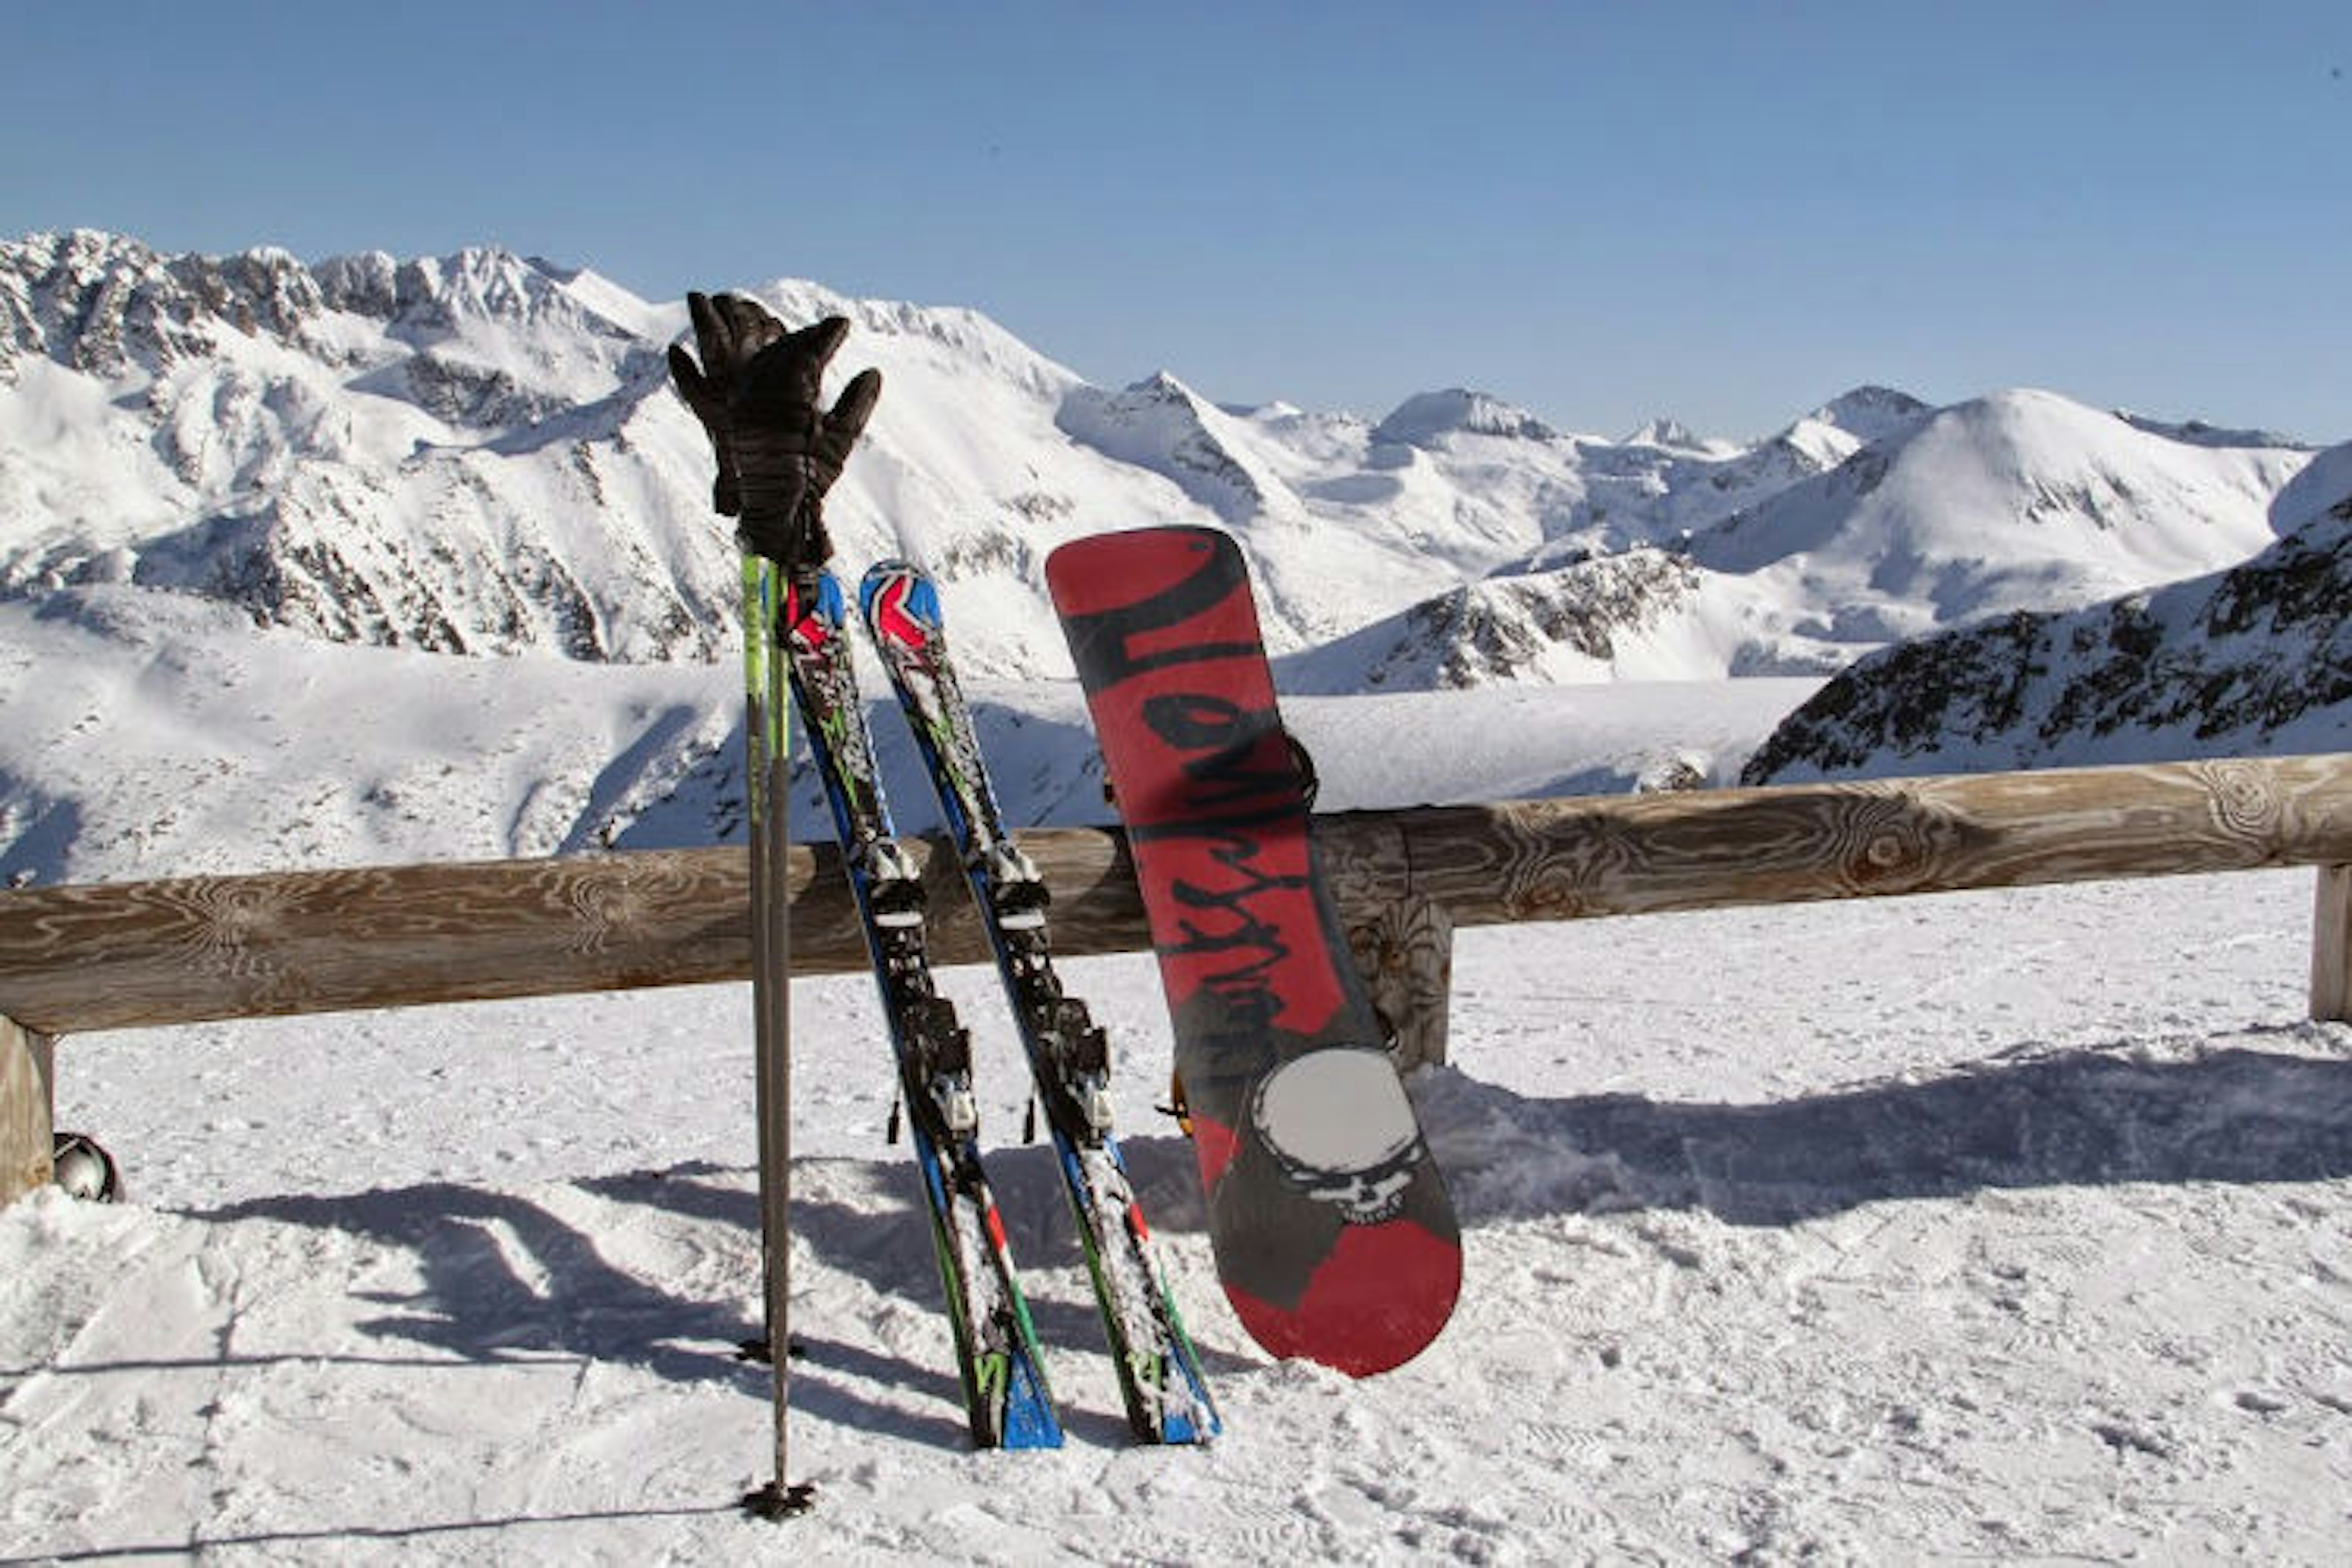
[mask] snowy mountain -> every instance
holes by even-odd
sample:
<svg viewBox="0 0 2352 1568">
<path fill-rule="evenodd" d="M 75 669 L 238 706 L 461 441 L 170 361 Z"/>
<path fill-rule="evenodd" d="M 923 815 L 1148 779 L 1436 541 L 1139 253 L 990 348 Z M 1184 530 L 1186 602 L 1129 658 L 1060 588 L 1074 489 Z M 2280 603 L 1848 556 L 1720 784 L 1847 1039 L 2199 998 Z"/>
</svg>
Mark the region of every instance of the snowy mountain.
<svg viewBox="0 0 2352 1568">
<path fill-rule="evenodd" d="M 97 1134 L 123 1163 L 131 1201 L 101 1206 L 44 1192 L 0 1214 L 0 1558 L 14 1562 L 1060 1563 L 1194 1561 L 1240 1565 L 1614 1563 L 2340 1562 L 2352 1458 L 2352 1026 L 2305 1020 L 2312 879 L 2306 870 L 1465 930 L 1455 944 L 1452 1067 L 1423 1070 L 1411 1087 L 1464 1222 L 1467 1278 L 1454 1322 L 1415 1363 L 1361 1383 L 1259 1350 L 1215 1286 L 1192 1147 L 1165 1121 L 1169 1026 L 1149 954 L 1073 961 L 1063 973 L 1111 1034 L 1118 1127 L 1158 1248 L 1227 1425 L 1208 1449 L 1140 1449 L 1130 1440 L 1051 1148 L 1019 1139 L 1029 1078 L 992 973 L 973 966 L 940 977 L 973 1036 L 989 1170 L 1070 1435 L 1059 1454 L 971 1451 L 913 1163 L 881 1138 L 897 1085 L 870 980 L 850 973 L 797 982 L 793 1131 L 792 1467 L 818 1506 L 785 1526 L 742 1518 L 734 1500 L 774 1474 L 767 1370 L 733 1358 L 761 1324 L 750 1014 L 744 986 L 709 986 L 68 1036 L 57 1053 L 60 1124 Z"/>
<path fill-rule="evenodd" d="M 228 605 L 103 584 L 0 608 L 0 886 L 690 846 L 738 840 L 744 832 L 740 678 L 733 665 L 597 665 L 553 658 L 476 658 L 322 642 L 282 627 L 254 628 Z M 1332 758 L 1320 799 L 1333 810 L 1428 802 L 1426 762 L 1392 744 L 1395 731 L 1428 735 L 1448 726 L 1452 801 L 1622 792 L 1676 764 L 1721 783 L 1817 681 L 1727 682 L 1674 689 L 1674 722 L 1661 722 L 1655 691 L 1630 686 L 1580 688 L 1572 702 L 1537 688 L 1483 690 L 1467 722 L 1460 693 L 1288 700 L 1285 716 L 1318 755 Z M 1074 682 L 966 682 L 1000 795 L 1017 823 L 1108 822 L 1084 705 Z M 901 828 L 931 831 L 938 820 L 906 726 L 877 710 L 873 732 Z M 830 821 L 803 754 L 796 768 L 795 837 L 825 837 Z M 961 637 L 961 595 L 949 601 Z"/>
<path fill-rule="evenodd" d="M 1974 771 L 2344 749 L 2352 740 L 2352 444 L 2321 454 L 2279 496 L 2273 510 L 2284 536 L 2250 561 L 2231 569 L 2070 612 L 2014 615 L 1886 649 L 1842 673 L 1785 722 L 1747 766 L 1744 783 L 1799 782 L 1817 777 Z"/>
<path fill-rule="evenodd" d="M 583 659 L 717 658 L 724 644 L 732 563 L 688 502 L 709 463 L 674 417 L 656 342 L 589 304 L 585 276 L 487 250 L 432 262 L 356 256 L 310 269 L 281 251 L 223 258 L 159 256 L 129 240 L 79 232 L 0 248 L 0 594 L 22 598 L 89 584 L 130 583 L 234 604 L 257 624 L 289 626 L 323 637 L 463 653 L 546 647 Z"/>
<path fill-rule="evenodd" d="M 106 582 L 157 588 L 231 603 L 253 621 L 335 640 L 469 653 L 549 651 L 588 661 L 716 661 L 732 636 L 733 548 L 708 505 L 708 458 L 700 430 L 666 385 L 660 351 L 686 328 L 681 304 L 650 305 L 596 276 L 491 249 L 411 261 L 369 254 L 305 266 L 280 250 L 223 258 L 161 255 L 129 238 L 79 231 L 0 246 L 0 595 L 22 598 Z M 841 372 L 873 363 L 886 374 L 885 401 L 830 510 L 845 560 L 912 554 L 983 608 L 965 647 L 978 668 L 1006 676 L 1063 673 L 1067 664 L 1042 593 L 1042 556 L 1063 539 L 1108 527 L 1166 521 L 1215 522 L 1243 532 L 1265 584 L 1270 638 L 1284 647 L 1317 641 L 1426 595 L 1431 577 L 1475 575 L 1578 524 L 1559 497 L 1580 496 L 1576 443 L 1548 436 L 1500 485 L 1482 455 L 1433 451 L 1426 462 L 1354 416 L 1219 408 L 1164 374 L 1118 393 L 1095 389 L 973 312 L 844 299 L 812 284 L 779 281 L 754 291 L 790 320 L 845 313 L 857 326 Z"/>
<path fill-rule="evenodd" d="M 84 231 L 0 245 L 0 877 L 37 880 L 711 840 L 740 828 L 733 545 L 708 503 L 709 463 L 701 431 L 667 385 L 661 351 L 686 330 L 682 303 L 649 303 L 594 274 L 487 248 L 438 258 L 163 256 L 131 238 Z M 1384 417 L 1217 405 L 1167 371 L 1117 391 L 1095 387 L 973 311 L 846 299 L 809 282 L 776 281 L 752 290 L 790 321 L 845 313 L 856 328 L 836 370 L 882 369 L 886 396 L 829 511 L 845 567 L 903 552 L 942 579 L 968 679 L 992 691 L 982 719 L 1013 748 L 1011 805 L 1024 821 L 1070 820 L 1089 811 L 1088 749 L 1041 572 L 1055 544 L 1108 527 L 1184 521 L 1228 528 L 1249 553 L 1285 689 L 1301 699 L 1376 691 L 1438 702 L 1487 686 L 1524 744 L 1466 774 L 1457 797 L 1622 787 L 1668 772 L 1726 780 L 1781 715 L 1838 668 L 1894 641 L 1989 615 L 2057 610 L 2234 564 L 2273 542 L 2272 500 L 2311 455 L 2274 436 L 2096 413 L 2048 393 L 2010 392 L 1941 410 L 1884 386 L 1855 389 L 1752 445 L 1706 439 L 1663 418 L 1621 442 L 1568 432 L 1493 395 L 1458 387 L 1412 396 Z M 1717 681 L 1726 675 L 1789 677 L 1728 695 L 1704 734 L 1632 734 L 1630 696 L 1518 702 L 1515 689 L 1604 681 Z M 1410 804 L 1366 786 L 1356 805 Z"/>
<path fill-rule="evenodd" d="M 1890 392 L 1866 392 L 1817 412 L 1771 441 L 1716 468 L 1713 483 L 1761 497 L 1663 545 L 1553 562 L 1557 545 L 1290 661 L 1287 677 L 1303 690 L 1453 687 L 1525 680 L 1684 679 L 1831 672 L 1886 645 L 1999 615 L 2068 608 L 2238 563 L 2275 540 L 2271 503 L 2310 455 L 2289 446 L 2239 446 L 2211 431 L 2175 432 L 2095 411 L 2045 391 L 2011 391 L 1937 411 Z"/>
<path fill-rule="evenodd" d="M 1828 669 L 1878 643 L 1990 610 L 2084 600 L 2227 563 L 2268 542 L 2250 522 L 2305 454 L 2261 434 L 2126 423 L 2044 395 L 2012 394 L 1939 413 L 1888 388 L 1859 388 L 1751 447 L 1706 441 L 1664 420 L 1622 443 L 1568 434 L 1492 395 L 1459 388 L 1412 397 L 1383 419 L 1218 406 L 1165 372 L 1118 392 L 1095 388 L 973 312 L 845 299 L 809 283 L 778 282 L 756 291 L 791 320 L 838 310 L 857 323 L 841 368 L 881 367 L 886 398 L 831 510 L 845 560 L 912 554 L 978 606 L 965 657 L 996 676 L 1060 676 L 1067 664 L 1042 594 L 1042 555 L 1074 534 L 1149 522 L 1213 522 L 1236 531 L 1258 569 L 1274 647 L 1297 651 L 1411 614 L 1390 640 L 1445 642 L 1492 623 L 1577 624 L 1561 658 L 1419 656 L 1362 643 L 1363 678 L 1406 685 L 1468 679 L 1586 679 L 1597 666 L 1586 646 L 1642 637 L 1662 612 L 1658 593 L 1636 595 L 1634 625 L 1605 621 L 1627 578 L 1685 578 L 1654 563 L 1606 568 L 1600 583 L 1536 581 L 1630 549 L 1674 548 L 1705 569 L 1676 601 L 1709 626 L 1686 662 L 1660 648 L 1626 665 L 1697 678 L 1744 668 Z M 731 639 L 733 552 L 708 505 L 708 460 L 698 428 L 666 386 L 660 350 L 685 329 L 680 304 L 648 304 L 595 275 L 489 249 L 436 258 L 162 256 L 125 237 L 79 232 L 0 246 L 0 595 L 21 598 L 95 583 L 128 583 L 226 601 L 254 620 L 333 640 L 481 654 L 543 650 L 589 661 L 718 661 Z M 1427 605 L 1460 589 L 1493 598 L 1434 628 Z M 1350 670 L 1324 660 L 1321 688 L 1347 689 Z"/>
</svg>

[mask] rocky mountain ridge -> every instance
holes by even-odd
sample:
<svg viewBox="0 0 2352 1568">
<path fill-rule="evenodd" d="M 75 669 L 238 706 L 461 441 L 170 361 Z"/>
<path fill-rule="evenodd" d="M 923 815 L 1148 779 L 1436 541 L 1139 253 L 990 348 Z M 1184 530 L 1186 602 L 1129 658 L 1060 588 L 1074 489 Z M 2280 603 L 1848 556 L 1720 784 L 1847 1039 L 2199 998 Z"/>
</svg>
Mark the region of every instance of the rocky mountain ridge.
<svg viewBox="0 0 2352 1568">
<path fill-rule="evenodd" d="M 220 600 L 255 621 L 333 640 L 468 654 L 551 653 L 590 661 L 721 661 L 733 637 L 733 545 L 707 506 L 709 461 L 698 428 L 666 388 L 660 352 L 685 329 L 681 305 L 647 303 L 593 274 L 488 248 L 429 259 L 364 254 L 305 265 L 282 250 L 165 257 L 127 237 L 83 231 L 0 245 L 0 595 L 25 597 L 115 582 Z M 1905 468 L 1898 451 L 1964 415 L 1881 387 L 1859 388 L 1751 445 L 1703 440 L 1662 420 L 1625 442 L 1568 433 L 1493 395 L 1459 388 L 1414 396 L 1383 418 L 1217 405 L 1165 371 L 1118 391 L 1094 387 L 975 312 L 851 299 L 787 280 L 753 290 L 788 318 L 842 311 L 857 324 L 840 369 L 883 368 L 886 400 L 831 509 L 845 563 L 903 553 L 927 562 L 972 605 L 964 657 L 989 675 L 1058 676 L 1067 666 L 1041 585 L 1044 553 L 1076 533 L 1152 522 L 1210 522 L 1235 531 L 1256 565 L 1272 645 L 1312 658 L 1315 689 L 1829 669 L 1890 639 L 1946 624 L 1951 606 L 1871 588 L 1902 549 L 1948 574 L 1901 530 L 1855 542 L 1842 574 L 1819 570 L 1827 540 Z M 2147 456 L 2187 453 L 2224 476 L 2188 486 L 2231 513 L 2191 548 L 2129 563 L 2143 572 L 2206 570 L 2266 543 L 2243 524 L 2306 454 L 2253 433 L 2128 425 L 2055 399 L 2011 424 L 2108 426 L 2143 443 L 2110 491 L 2090 496 L 2119 539 L 2147 532 L 2181 487 L 2145 478 Z M 2029 465 L 2004 473 L 1992 453 L 1974 486 L 2002 508 L 2073 502 Z M 2031 576 L 2049 562 L 2003 558 L 1987 567 Z"/>
<path fill-rule="evenodd" d="M 1886 646 L 1997 616 L 2067 609 L 2241 562 L 2274 541 L 2273 500 L 2311 457 L 2298 447 L 2242 447 L 2207 436 L 2186 438 L 2044 392 L 2019 389 L 1936 410 L 1898 395 L 1868 390 L 1716 467 L 1708 481 L 1759 497 L 1660 542 L 1595 554 L 1548 548 L 1289 661 L 1285 670 L 1297 689 L 1328 692 L 1534 680 L 1706 679 L 1761 675 L 1826 675 Z"/>
<path fill-rule="evenodd" d="M 2321 454 L 2281 494 L 2273 507 L 2284 536 L 2248 562 L 2220 572 L 2068 612 L 2018 613 L 1885 649 L 1841 673 L 1780 725 L 1746 765 L 1742 783 L 1790 783 L 1824 777 L 2006 769 L 2346 749 L 2352 742 L 2352 444 Z"/>
</svg>

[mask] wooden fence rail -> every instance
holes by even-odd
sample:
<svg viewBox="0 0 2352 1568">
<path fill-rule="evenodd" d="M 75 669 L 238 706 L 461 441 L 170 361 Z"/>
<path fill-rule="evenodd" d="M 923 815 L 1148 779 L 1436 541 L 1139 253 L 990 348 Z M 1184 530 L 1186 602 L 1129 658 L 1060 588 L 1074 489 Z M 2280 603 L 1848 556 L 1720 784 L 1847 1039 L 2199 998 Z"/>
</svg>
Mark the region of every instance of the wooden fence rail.
<svg viewBox="0 0 2352 1568">
<path fill-rule="evenodd" d="M 2347 1016 L 2346 948 L 2351 943 L 2352 753 L 1423 808 L 1321 816 L 1315 827 L 1339 907 L 1371 968 L 1396 967 L 1402 944 L 1428 944 L 1442 974 L 1446 931 L 1458 926 L 2300 865 L 2323 867 L 2313 961 L 2314 1013 Z M 0 1140 L 25 1093 L 47 1093 L 53 1037 L 99 1028 L 737 980 L 750 973 L 746 858 L 738 847 L 625 853 L 560 859 L 309 871 L 0 892 Z M 1021 835 L 1055 893 L 1056 949 L 1073 954 L 1135 951 L 1149 940 L 1121 835 L 1084 827 Z M 832 848 L 798 847 L 791 872 L 794 968 L 802 973 L 861 968 L 864 952 Z M 932 896 L 934 954 L 947 964 L 984 961 L 984 938 L 943 845 L 916 843 Z M 9 1150 L 0 1147 L 0 1202 L 5 1202 Z"/>
</svg>

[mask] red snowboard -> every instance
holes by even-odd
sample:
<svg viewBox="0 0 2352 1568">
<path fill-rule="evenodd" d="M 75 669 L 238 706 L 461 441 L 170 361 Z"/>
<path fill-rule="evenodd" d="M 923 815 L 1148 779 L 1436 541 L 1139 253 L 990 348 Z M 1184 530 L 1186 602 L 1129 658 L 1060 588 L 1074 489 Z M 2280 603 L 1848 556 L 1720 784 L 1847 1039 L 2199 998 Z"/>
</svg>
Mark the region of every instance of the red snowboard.
<svg viewBox="0 0 2352 1568">
<path fill-rule="evenodd" d="M 1190 1107 L 1218 1275 L 1245 1329 L 1274 1354 L 1306 1357 L 1359 1376 L 1392 1369 L 1423 1350 L 1446 1323 L 1460 1288 L 1461 1247 L 1456 1219 L 1315 865 L 1300 781 L 1279 716 L 1244 563 L 1231 538 L 1206 528 L 1164 528 L 1093 536 L 1056 549 L 1045 567 L 1126 826 L 1174 1025 L 1177 1075 Z"/>
</svg>

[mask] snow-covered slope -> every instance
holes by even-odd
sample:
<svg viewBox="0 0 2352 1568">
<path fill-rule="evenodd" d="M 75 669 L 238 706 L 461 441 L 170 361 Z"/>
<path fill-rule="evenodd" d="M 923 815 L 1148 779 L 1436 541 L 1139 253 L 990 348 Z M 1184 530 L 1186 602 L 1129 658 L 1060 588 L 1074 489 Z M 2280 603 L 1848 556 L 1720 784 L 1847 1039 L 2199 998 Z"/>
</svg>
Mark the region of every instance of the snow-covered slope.
<svg viewBox="0 0 2352 1568">
<path fill-rule="evenodd" d="M 730 561 L 690 500 L 707 482 L 708 458 L 676 416 L 656 343 L 573 296 L 584 279 L 495 251 L 409 263 L 365 255 L 308 268 L 280 251 L 223 258 L 159 256 L 129 240 L 79 232 L 0 247 L 0 592 L 21 597 L 71 584 L 125 582 L 221 599 L 254 619 L 328 637 L 459 652 L 547 647 L 583 659 L 715 658 L 724 644 Z"/>
<path fill-rule="evenodd" d="M 486 659 L 322 643 L 281 628 L 255 629 L 226 605 L 113 585 L 49 595 L 40 608 L 0 603 L 0 882 L 122 879 L 231 870 L 543 855 L 595 847 L 652 802 L 669 798 L 699 763 L 740 755 L 740 682 L 728 666 L 597 666 L 544 656 Z M 696 842 L 709 842 L 727 816 L 714 805 Z"/>
<path fill-rule="evenodd" d="M 1265 1357 L 1214 1286 L 1191 1151 L 1162 1119 L 1169 1036 L 1148 954 L 1070 963 L 1066 977 L 1111 1031 L 1118 1127 L 1173 1289 L 1207 1363 L 1227 1432 L 1208 1450 L 1139 1448 L 1129 1436 L 1049 1148 L 1017 1142 L 1027 1076 L 991 973 L 965 967 L 940 979 L 973 1031 L 992 1175 L 1070 1433 L 1059 1453 L 973 1454 L 965 1433 L 911 1160 L 881 1140 L 895 1084 L 868 979 L 841 974 L 795 984 L 793 1479 L 815 1485 L 815 1510 L 782 1527 L 742 1518 L 734 1503 L 773 1463 L 766 1370 L 732 1358 L 761 1323 L 749 1007 L 740 985 L 68 1037 L 58 1045 L 59 1114 L 124 1160 L 132 1201 L 102 1207 L 45 1194 L 0 1213 L 0 1558 L 35 1562 L 533 1563 L 1423 1563 L 2341 1561 L 2352 1438 L 2352 1028 L 2305 1022 L 2307 871 L 1464 931 L 1454 957 L 1453 1063 L 1412 1085 L 1465 1224 L 1465 1286 L 1454 1322 L 1422 1358 L 1366 1382 Z"/>
<path fill-rule="evenodd" d="M 322 643 L 282 628 L 256 629 L 218 604 L 112 584 L 61 591 L 33 605 L 0 605 L 0 886 L 698 845 L 737 840 L 743 834 L 740 677 L 732 665 L 595 666 L 541 654 L 488 659 Z M 1450 759 L 1455 800 L 1622 791 L 1669 767 L 1721 783 L 1816 681 L 1764 681 L 1693 688 L 1674 699 L 1688 727 L 1659 722 L 1648 689 L 1590 688 L 1568 701 L 1536 689 L 1486 692 L 1474 711 L 1451 694 L 1380 700 L 1297 699 L 1286 715 L 1312 750 L 1329 754 L 1323 799 L 1335 810 L 1423 802 L 1427 759 L 1370 739 L 1419 732 Z M 1091 733 L 1074 682 L 967 682 L 1000 792 L 1017 823 L 1108 821 Z M 877 708 L 874 731 L 902 828 L 928 831 L 937 819 L 905 725 Z M 799 760 L 796 834 L 819 837 L 830 822 L 803 754 Z"/>
<path fill-rule="evenodd" d="M 2274 540 L 2271 501 L 2310 457 L 2292 446 L 2240 446 L 2216 432 L 2168 432 L 2036 391 L 2013 391 L 1933 412 L 1892 394 L 1864 395 L 1824 410 L 1720 469 L 1769 495 L 1661 549 L 1638 549 L 1548 566 L 1557 551 L 1540 551 L 1516 567 L 1455 587 L 1289 663 L 1289 679 L 1302 690 L 1622 679 L 1702 679 L 1764 673 L 1828 673 L 1883 646 L 1999 614 L 2067 608 L 2237 563 Z M 1790 479 L 1805 465 L 1833 458 L 1836 466 Z M 1771 489 L 1758 466 L 1788 482 Z"/>
<path fill-rule="evenodd" d="M 2008 610 L 2061 608 L 2242 561 L 2275 537 L 2267 515 L 2272 499 L 2309 454 L 2177 439 L 2042 391 L 2012 391 L 1938 411 L 1900 434 L 1694 538 L 1693 557 L 1712 571 L 1750 577 L 1787 598 L 1907 635 Z"/>
<path fill-rule="evenodd" d="M 2016 615 L 1900 646 L 1853 666 L 1789 719 L 1747 768 L 1748 783 L 1790 782 L 1828 775 L 1991 770 L 2272 752 L 2352 750 L 2352 445 L 2322 453 L 2279 495 L 2273 510 L 2285 535 L 2243 565 L 2075 611 Z"/>
</svg>

